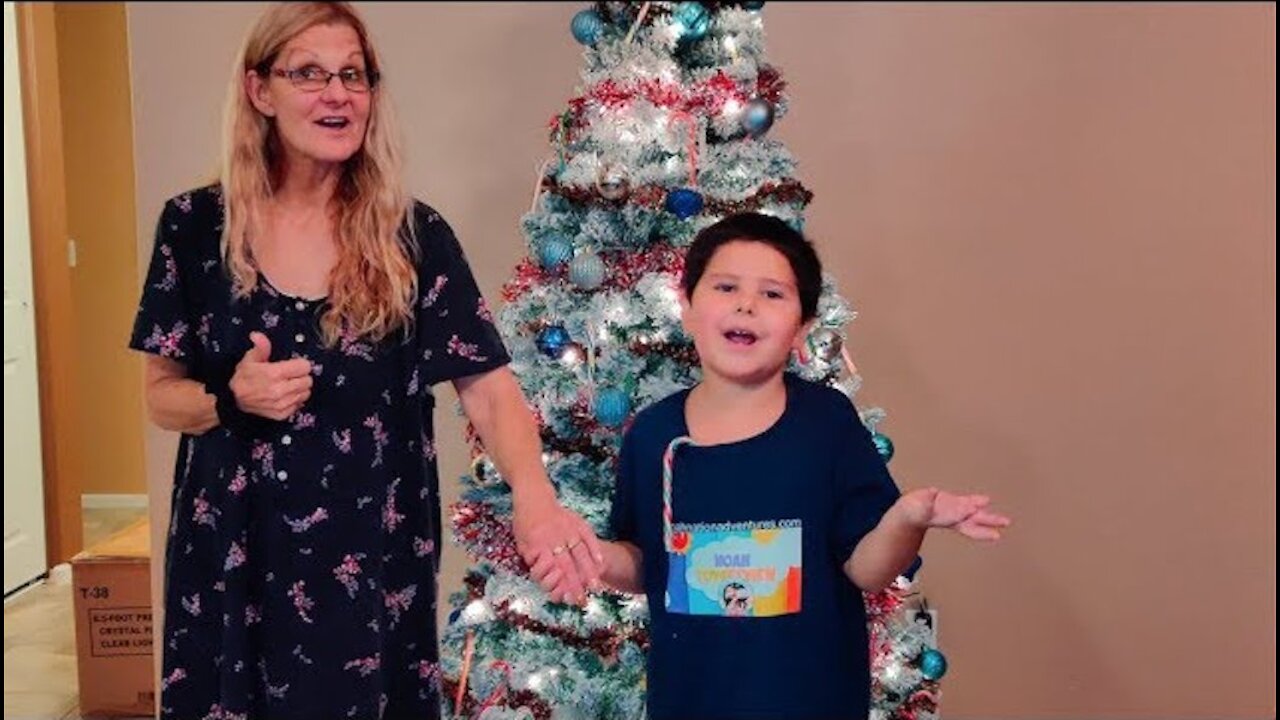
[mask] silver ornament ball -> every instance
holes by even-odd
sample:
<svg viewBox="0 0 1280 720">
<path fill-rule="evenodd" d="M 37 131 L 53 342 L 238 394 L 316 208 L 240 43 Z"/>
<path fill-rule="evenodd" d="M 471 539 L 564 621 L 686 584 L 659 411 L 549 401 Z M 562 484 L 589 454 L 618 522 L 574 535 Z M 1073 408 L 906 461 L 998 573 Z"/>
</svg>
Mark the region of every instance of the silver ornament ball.
<svg viewBox="0 0 1280 720">
<path fill-rule="evenodd" d="M 625 166 L 611 163 L 603 166 L 598 174 L 596 182 L 596 189 L 603 198 L 613 201 L 625 199 L 630 194 L 630 174 Z"/>
<path fill-rule="evenodd" d="M 842 349 L 842 338 L 836 331 L 826 328 L 818 328 L 810 334 L 808 342 L 813 356 L 827 362 L 833 362 L 840 357 Z"/>
</svg>

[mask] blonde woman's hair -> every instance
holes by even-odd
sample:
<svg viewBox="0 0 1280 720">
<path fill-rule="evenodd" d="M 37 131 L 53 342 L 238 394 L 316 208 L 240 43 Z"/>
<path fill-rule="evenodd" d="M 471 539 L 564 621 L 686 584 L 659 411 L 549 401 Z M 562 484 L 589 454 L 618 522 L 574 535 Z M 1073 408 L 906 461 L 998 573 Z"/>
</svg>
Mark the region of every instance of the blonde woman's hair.
<svg viewBox="0 0 1280 720">
<path fill-rule="evenodd" d="M 415 263 L 417 248 L 413 230 L 413 203 L 402 183 L 402 154 L 392 108 L 385 89 L 379 82 L 372 90 L 370 115 L 363 144 L 346 164 L 334 198 L 338 260 L 330 275 L 328 308 L 321 319 L 321 334 L 326 345 L 333 346 L 343 337 L 379 340 L 412 324 L 417 282 Z M 346 24 L 360 37 L 367 70 L 381 74 L 381 65 L 365 25 L 352 6 L 344 2 L 281 2 L 265 11 L 244 41 L 232 74 L 224 118 L 224 139 L 219 173 L 227 216 L 222 233 L 223 253 L 237 296 L 245 296 L 258 285 L 258 272 L 253 263 L 248 238 L 261 231 L 264 209 L 282 179 L 280 140 L 273 120 L 262 115 L 251 103 L 244 84 L 247 71 L 267 68 L 291 39 L 315 25 Z"/>
</svg>

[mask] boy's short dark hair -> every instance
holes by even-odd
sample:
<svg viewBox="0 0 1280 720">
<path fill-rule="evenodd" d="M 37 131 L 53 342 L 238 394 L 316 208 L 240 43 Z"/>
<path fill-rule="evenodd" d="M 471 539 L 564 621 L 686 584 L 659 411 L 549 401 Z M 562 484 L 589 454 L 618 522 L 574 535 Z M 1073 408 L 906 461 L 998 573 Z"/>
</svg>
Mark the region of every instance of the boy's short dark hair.
<svg viewBox="0 0 1280 720">
<path fill-rule="evenodd" d="M 737 241 L 760 242 L 776 250 L 786 258 L 795 276 L 800 300 L 802 323 L 816 317 L 818 300 L 822 287 L 822 267 L 816 251 L 804 235 L 779 218 L 761 213 L 747 212 L 729 216 L 701 230 L 696 236 L 687 253 L 681 284 L 686 297 L 691 300 L 693 292 L 717 249 L 728 242 Z"/>
</svg>

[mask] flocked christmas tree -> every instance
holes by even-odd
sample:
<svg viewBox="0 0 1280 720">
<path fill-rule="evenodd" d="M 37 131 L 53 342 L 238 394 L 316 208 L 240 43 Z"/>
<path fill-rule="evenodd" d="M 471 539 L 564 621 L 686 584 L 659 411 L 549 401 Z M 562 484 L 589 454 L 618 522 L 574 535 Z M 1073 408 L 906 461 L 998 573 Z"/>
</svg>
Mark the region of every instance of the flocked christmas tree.
<svg viewBox="0 0 1280 720">
<path fill-rule="evenodd" d="M 795 178 L 795 161 L 769 130 L 787 111 L 784 81 L 764 55 L 762 2 L 603 2 L 574 16 L 570 32 L 586 47 L 579 94 L 550 122 L 551 149 L 522 229 L 529 252 L 505 287 L 498 322 L 513 358 L 513 367 L 540 423 L 546 467 L 562 501 L 606 537 L 620 439 L 635 411 L 699 380 L 695 350 L 679 324 L 678 286 L 684 251 L 698 230 L 732 213 L 750 210 L 773 214 L 800 228 L 811 193 Z M 474 558 L 442 636 L 442 688 L 446 716 L 491 719 L 643 718 L 647 607 L 643 597 L 604 592 L 591 596 L 585 609 L 553 602 L 528 576 L 510 533 L 511 495 L 477 441 L 471 471 L 463 480 L 464 497 L 452 510 L 454 536 Z M 938 683 L 946 662 L 933 644 L 932 617 L 914 606 L 910 582 L 902 577 L 890 590 L 866 597 L 871 638 L 873 719 L 923 720 L 936 717 Z M 793 361 L 791 372 L 837 386 L 852 397 L 861 383 L 842 341 L 854 313 L 827 277 L 806 359 Z M 884 413 L 863 407 L 861 413 L 887 462 L 893 443 L 876 429 Z"/>
</svg>

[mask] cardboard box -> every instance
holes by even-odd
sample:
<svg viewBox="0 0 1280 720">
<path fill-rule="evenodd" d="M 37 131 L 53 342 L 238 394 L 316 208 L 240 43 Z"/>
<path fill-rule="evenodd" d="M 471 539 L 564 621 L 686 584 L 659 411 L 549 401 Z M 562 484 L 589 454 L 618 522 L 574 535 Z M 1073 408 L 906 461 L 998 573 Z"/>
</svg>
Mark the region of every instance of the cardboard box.
<svg viewBox="0 0 1280 720">
<path fill-rule="evenodd" d="M 154 716 L 156 698 L 153 659 L 153 632 L 150 575 L 149 524 L 144 518 L 78 555 L 71 560 L 78 666 L 80 709 L 82 715 L 115 716 Z"/>
</svg>

